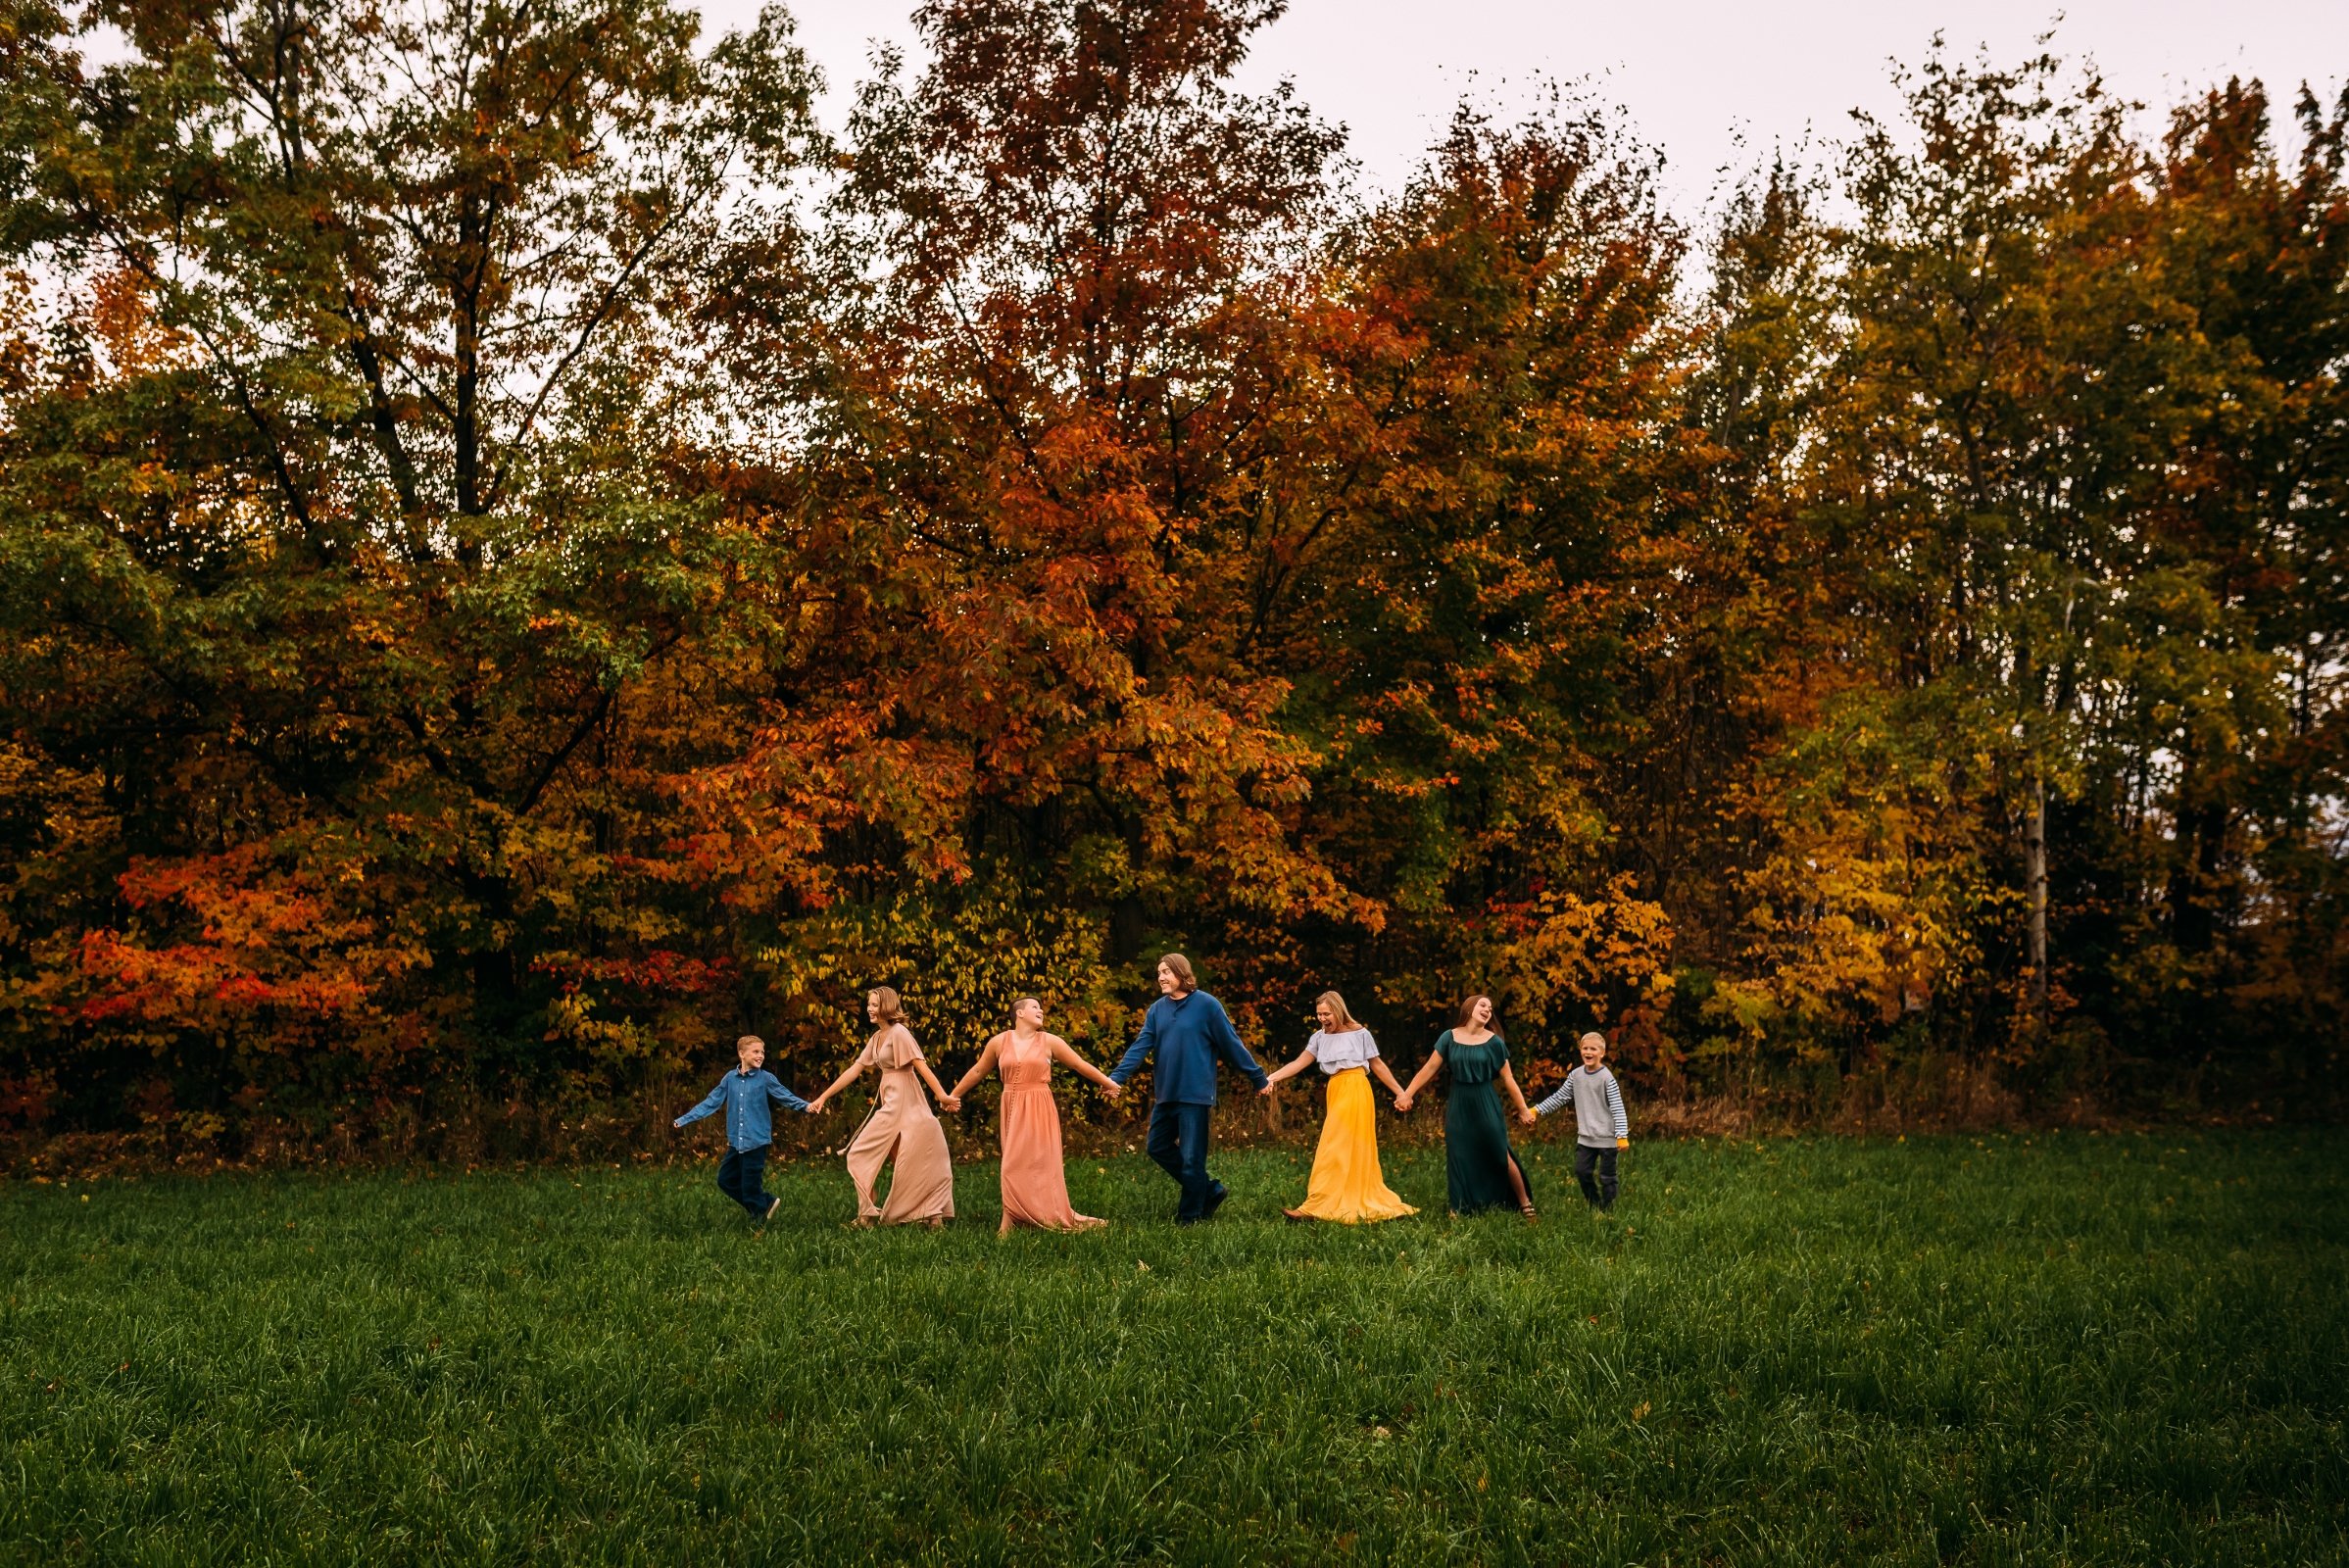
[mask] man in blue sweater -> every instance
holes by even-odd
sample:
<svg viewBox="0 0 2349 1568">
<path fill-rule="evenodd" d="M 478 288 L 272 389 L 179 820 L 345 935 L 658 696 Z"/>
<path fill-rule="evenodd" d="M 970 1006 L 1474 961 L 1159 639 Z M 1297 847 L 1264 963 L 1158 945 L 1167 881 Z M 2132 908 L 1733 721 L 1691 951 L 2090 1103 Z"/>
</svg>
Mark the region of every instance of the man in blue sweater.
<svg viewBox="0 0 2349 1568">
<path fill-rule="evenodd" d="M 805 1112 L 810 1106 L 763 1068 L 764 1045 L 759 1037 L 746 1035 L 737 1041 L 738 1070 L 726 1073 L 708 1097 L 672 1123 L 678 1129 L 724 1109 L 729 1152 L 719 1166 L 717 1184 L 726 1197 L 740 1203 L 755 1220 L 764 1221 L 780 1203 L 763 1190 L 763 1174 L 772 1142 L 770 1102 Z"/>
<path fill-rule="evenodd" d="M 1245 1047 L 1220 1002 L 1198 989 L 1191 962 L 1181 954 L 1167 954 L 1158 963 L 1157 978 L 1162 997 L 1150 1006 L 1141 1033 L 1108 1077 L 1120 1087 L 1153 1055 L 1154 1102 L 1147 1144 L 1149 1154 L 1182 1185 L 1177 1224 L 1195 1224 L 1211 1216 L 1229 1193 L 1205 1171 L 1210 1117 L 1217 1094 L 1216 1058 L 1221 1055 L 1261 1090 L 1268 1077 Z"/>
</svg>

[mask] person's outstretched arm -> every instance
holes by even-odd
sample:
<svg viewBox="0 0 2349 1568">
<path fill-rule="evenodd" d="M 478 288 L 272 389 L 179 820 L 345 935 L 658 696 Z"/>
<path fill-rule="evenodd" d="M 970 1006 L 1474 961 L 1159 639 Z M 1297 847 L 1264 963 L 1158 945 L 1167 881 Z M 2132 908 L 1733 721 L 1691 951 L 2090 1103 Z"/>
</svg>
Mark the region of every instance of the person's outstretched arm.
<svg viewBox="0 0 2349 1568">
<path fill-rule="evenodd" d="M 808 1103 L 785 1086 L 770 1072 L 765 1074 L 767 1080 L 765 1088 L 770 1100 L 791 1109 L 805 1112 L 809 1108 Z"/>
<path fill-rule="evenodd" d="M 1512 1067 L 1504 1060 L 1497 1075 L 1515 1108 L 1521 1122 L 1531 1124 L 1536 1118 L 1536 1113 L 1528 1104 L 1514 1077 Z"/>
<path fill-rule="evenodd" d="M 1574 1069 L 1569 1069 L 1568 1077 L 1556 1090 L 1533 1107 L 1536 1116 L 1547 1114 L 1566 1104 L 1570 1100 L 1573 1092 L 1572 1073 Z"/>
<path fill-rule="evenodd" d="M 1046 1040 L 1052 1058 L 1066 1066 L 1074 1073 L 1101 1088 L 1107 1097 L 1113 1100 L 1121 1094 L 1121 1086 L 1073 1050 L 1063 1038 L 1048 1033 Z"/>
<path fill-rule="evenodd" d="M 1155 1024 L 1158 1018 L 1158 1006 L 1154 1002 L 1147 1011 L 1141 1031 L 1118 1063 L 1107 1075 L 1112 1082 L 1122 1087 L 1150 1057 L 1156 1044 Z"/>
<path fill-rule="evenodd" d="M 958 1111 L 960 1107 L 959 1096 L 948 1094 L 938 1080 L 925 1057 L 917 1055 L 913 1063 L 914 1070 L 943 1106 L 950 1111 Z"/>
<path fill-rule="evenodd" d="M 960 1097 L 995 1068 L 1004 1036 L 999 1033 L 987 1042 L 980 1056 L 957 1082 L 947 1098 L 959 1102 Z"/>
<path fill-rule="evenodd" d="M 1209 996 L 1206 1000 L 1214 1004 L 1214 1014 L 1208 1025 L 1216 1051 L 1246 1076 L 1261 1091 L 1268 1085 L 1268 1076 L 1248 1050 L 1219 1001 Z"/>
<path fill-rule="evenodd" d="M 1271 1094 L 1276 1085 L 1294 1076 L 1317 1060 L 1315 1053 L 1308 1047 L 1299 1053 L 1297 1056 L 1267 1075 L 1259 1094 Z"/>
<path fill-rule="evenodd" d="M 1396 1100 L 1395 1109 L 1406 1112 L 1411 1109 L 1417 1095 L 1444 1064 L 1444 1056 L 1440 1038 L 1438 1045 L 1433 1048 L 1427 1059 Z"/>
<path fill-rule="evenodd" d="M 811 1113 L 820 1113 L 834 1097 L 858 1077 L 866 1064 L 869 1052 L 869 1047 L 857 1055 L 848 1067 L 810 1102 L 808 1108 Z"/>
<path fill-rule="evenodd" d="M 1372 1075 L 1380 1081 L 1392 1095 L 1399 1098 L 1403 1091 L 1381 1055 L 1374 1055 L 1369 1058 L 1368 1065 Z"/>
<path fill-rule="evenodd" d="M 718 1085 L 701 1102 L 690 1110 L 674 1119 L 672 1126 L 679 1128 L 709 1116 L 720 1108 L 724 1101 L 725 1085 L 722 1076 Z"/>
</svg>

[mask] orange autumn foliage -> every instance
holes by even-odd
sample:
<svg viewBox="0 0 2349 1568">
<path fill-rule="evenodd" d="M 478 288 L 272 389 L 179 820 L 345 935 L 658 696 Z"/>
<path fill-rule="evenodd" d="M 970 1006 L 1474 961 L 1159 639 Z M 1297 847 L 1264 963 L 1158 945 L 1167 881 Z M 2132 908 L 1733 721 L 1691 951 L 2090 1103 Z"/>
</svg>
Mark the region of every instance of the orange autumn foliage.
<svg viewBox="0 0 2349 1568">
<path fill-rule="evenodd" d="M 812 119 L 813 72 L 779 16 L 716 41 L 678 4 L 359 11 L 122 2 L 118 53 L 86 52 L 79 7 L 26 14 L 0 91 L 0 1117 L 60 1127 L 134 1126 L 167 1102 L 219 1121 L 563 1093 L 631 1097 L 759 1030 L 787 1078 L 834 1064 L 865 984 L 896 983 L 949 1057 L 1001 1027 L 999 992 L 1042 991 L 1095 1048 L 1129 1027 L 1157 951 L 1189 952 L 1251 1037 L 1278 1051 L 1331 987 L 1406 1057 L 1467 990 L 1492 992 L 1536 1082 L 1601 1025 L 1640 1096 L 1795 1094 L 1817 1115 L 1955 1078 L 2036 1102 L 2324 1103 L 2345 1040 L 2344 711 L 2349 110 L 2234 83 L 2183 100 L 2155 139 L 2052 58 L 2000 67 L 1929 59 L 1836 167 L 1755 170 L 1700 234 L 1667 210 L 1659 154 L 1607 109 L 1552 92 L 1512 113 L 1466 104 L 1398 189 L 1349 186 L 1342 134 L 1285 87 L 1251 96 L 1234 78 L 1276 0 L 931 0 L 921 65 L 880 60 L 837 138 Z"/>
</svg>

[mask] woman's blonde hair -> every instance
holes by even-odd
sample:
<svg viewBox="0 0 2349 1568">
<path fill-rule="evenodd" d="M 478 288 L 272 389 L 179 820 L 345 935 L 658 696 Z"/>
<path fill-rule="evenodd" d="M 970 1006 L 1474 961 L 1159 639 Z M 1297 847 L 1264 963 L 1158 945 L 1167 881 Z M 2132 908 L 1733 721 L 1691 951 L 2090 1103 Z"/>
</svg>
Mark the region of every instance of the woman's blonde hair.
<svg viewBox="0 0 2349 1568">
<path fill-rule="evenodd" d="M 868 1000 L 877 1002 L 879 1014 L 878 1022 L 885 1027 L 902 1022 L 904 1018 L 904 1007 L 900 994 L 893 988 L 885 985 L 872 988 L 868 993 Z"/>
<path fill-rule="evenodd" d="M 1316 1009 L 1325 1004 L 1333 1009 L 1337 1019 L 1336 1032 L 1345 1032 L 1357 1029 L 1361 1026 L 1352 1016 L 1340 993 L 1330 989 L 1316 999 Z"/>
</svg>

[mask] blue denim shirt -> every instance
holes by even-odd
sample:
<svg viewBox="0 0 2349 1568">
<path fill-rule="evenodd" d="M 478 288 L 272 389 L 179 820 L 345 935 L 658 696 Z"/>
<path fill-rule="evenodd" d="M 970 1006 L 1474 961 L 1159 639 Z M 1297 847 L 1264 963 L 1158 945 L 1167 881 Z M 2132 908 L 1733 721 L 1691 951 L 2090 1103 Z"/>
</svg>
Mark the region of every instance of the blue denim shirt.
<svg viewBox="0 0 2349 1568">
<path fill-rule="evenodd" d="M 1162 997 L 1150 1006 L 1141 1032 L 1108 1077 L 1121 1086 L 1149 1060 L 1152 1065 L 1155 1102 L 1162 1103 L 1214 1104 L 1217 1099 L 1217 1058 L 1227 1061 L 1260 1090 L 1268 1077 L 1244 1046 L 1219 1000 L 1201 991 L 1193 991 L 1180 998 Z"/>
<path fill-rule="evenodd" d="M 729 1146 L 738 1151 L 763 1147 L 773 1142 L 769 1101 L 804 1112 L 807 1103 L 779 1083 L 773 1075 L 762 1068 L 755 1073 L 745 1073 L 739 1069 L 727 1072 L 708 1097 L 672 1124 L 679 1128 L 725 1108 Z"/>
</svg>

